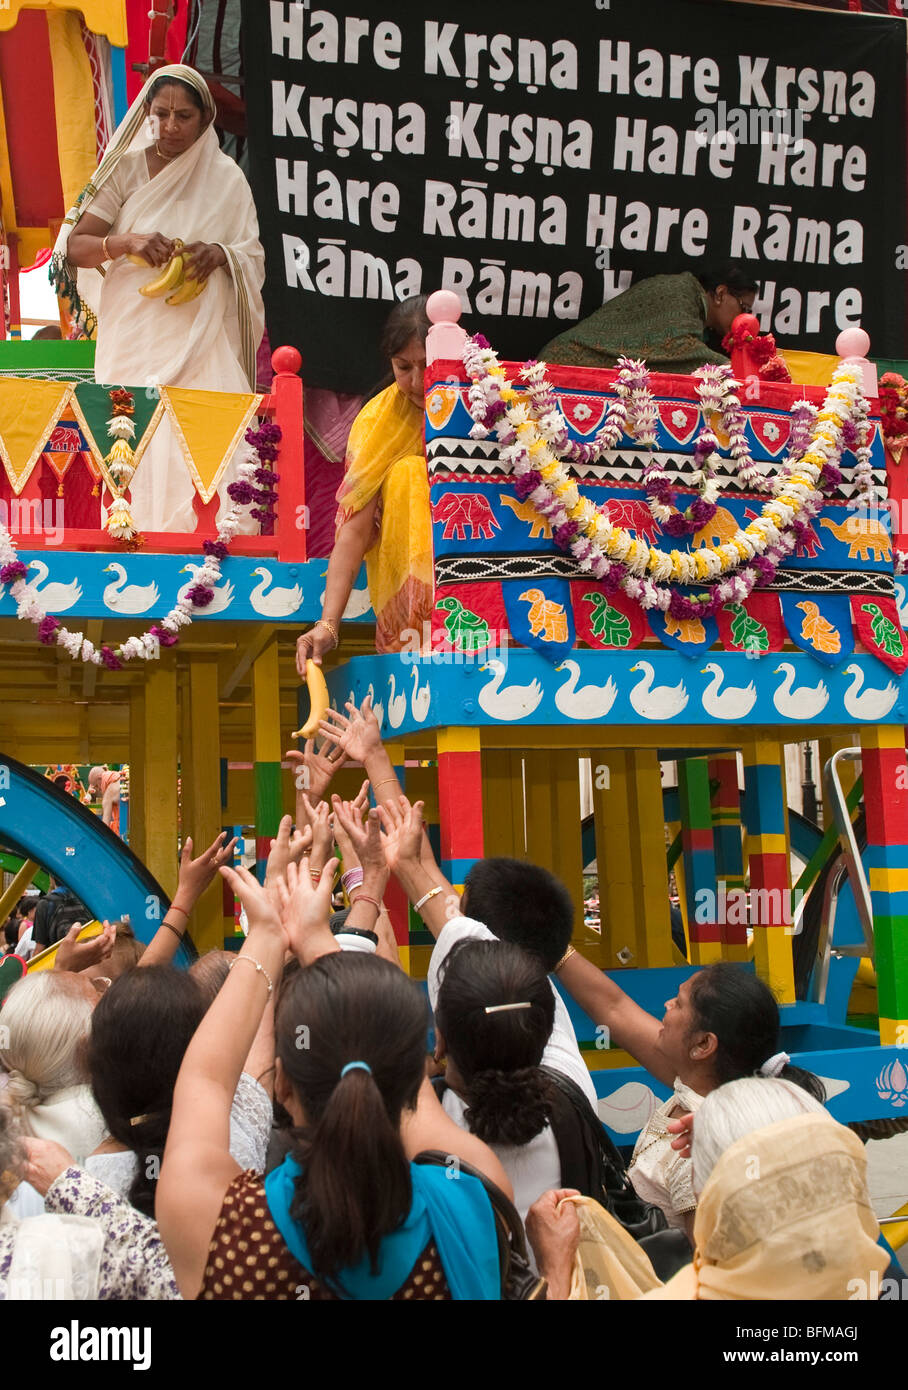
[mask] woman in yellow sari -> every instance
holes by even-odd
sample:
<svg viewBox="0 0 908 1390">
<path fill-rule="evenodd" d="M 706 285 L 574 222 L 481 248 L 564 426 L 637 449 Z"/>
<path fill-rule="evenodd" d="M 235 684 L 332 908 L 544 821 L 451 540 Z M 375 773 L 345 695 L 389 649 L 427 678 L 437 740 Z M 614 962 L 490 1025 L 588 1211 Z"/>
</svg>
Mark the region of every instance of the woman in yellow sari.
<svg viewBox="0 0 908 1390">
<path fill-rule="evenodd" d="M 348 442 L 344 480 L 339 490 L 336 541 L 329 563 L 322 616 L 297 642 L 297 667 L 303 677 L 307 657 L 320 664 L 325 653 L 339 644 L 339 626 L 360 568 L 365 558 L 370 599 L 376 616 L 376 649 L 379 653 L 413 648 L 422 642 L 423 626 L 431 617 L 433 582 L 430 499 L 423 443 L 425 341 L 429 326 L 423 295 L 397 305 L 387 319 L 381 345 L 395 375 L 393 383 L 370 400 L 355 419 Z"/>
</svg>

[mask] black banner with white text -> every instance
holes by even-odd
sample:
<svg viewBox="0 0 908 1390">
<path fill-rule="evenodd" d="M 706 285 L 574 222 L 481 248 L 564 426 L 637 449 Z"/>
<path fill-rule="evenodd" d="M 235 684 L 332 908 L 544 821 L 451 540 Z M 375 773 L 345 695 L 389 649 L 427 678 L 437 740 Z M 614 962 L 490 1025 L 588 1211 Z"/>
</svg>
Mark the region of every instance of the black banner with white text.
<svg viewBox="0 0 908 1390">
<path fill-rule="evenodd" d="M 864 326 L 874 356 L 903 357 L 905 304 L 905 22 L 895 19 L 695 0 L 572 0 L 570 5 L 421 1 L 329 0 L 316 9 L 298 0 L 243 0 L 243 40 L 252 181 L 267 258 L 266 303 L 270 342 L 301 349 L 306 383 L 346 391 L 370 389 L 386 371 L 377 351 L 381 326 L 394 300 L 446 287 L 460 294 L 468 330 L 482 330 L 504 357 L 523 359 L 635 280 L 654 274 L 705 270 L 733 258 L 747 263 L 761 284 L 756 309 L 781 346 L 830 353 L 842 327 Z"/>
</svg>

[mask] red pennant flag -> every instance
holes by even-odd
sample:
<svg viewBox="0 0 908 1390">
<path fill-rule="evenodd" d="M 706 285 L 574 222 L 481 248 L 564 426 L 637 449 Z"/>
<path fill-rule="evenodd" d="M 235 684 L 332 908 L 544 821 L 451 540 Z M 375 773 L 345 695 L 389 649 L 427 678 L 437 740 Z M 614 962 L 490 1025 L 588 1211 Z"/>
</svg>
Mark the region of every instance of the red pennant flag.
<svg viewBox="0 0 908 1390">
<path fill-rule="evenodd" d="M 730 651 L 751 652 L 757 655 L 770 651 L 780 651 L 784 646 L 786 635 L 779 599 L 775 593 L 755 593 L 742 603 L 730 601 L 719 608 L 716 615 L 721 640 L 724 648 Z"/>
<path fill-rule="evenodd" d="M 588 581 L 571 581 L 570 585 L 577 639 L 594 648 L 616 650 L 636 648 L 650 635 L 645 613 L 639 604 L 620 592 L 606 594 L 602 583 L 592 579 Z"/>
<path fill-rule="evenodd" d="M 891 597 L 877 596 L 869 597 L 851 596 L 850 600 L 855 633 L 867 651 L 882 661 L 895 673 L 901 675 L 908 666 L 908 637 L 902 628 L 896 604 Z"/>
<path fill-rule="evenodd" d="M 464 584 L 441 586 L 436 589 L 432 620 L 431 643 L 432 651 L 476 653 L 506 645 L 508 626 L 500 582 L 475 582 Z"/>
</svg>

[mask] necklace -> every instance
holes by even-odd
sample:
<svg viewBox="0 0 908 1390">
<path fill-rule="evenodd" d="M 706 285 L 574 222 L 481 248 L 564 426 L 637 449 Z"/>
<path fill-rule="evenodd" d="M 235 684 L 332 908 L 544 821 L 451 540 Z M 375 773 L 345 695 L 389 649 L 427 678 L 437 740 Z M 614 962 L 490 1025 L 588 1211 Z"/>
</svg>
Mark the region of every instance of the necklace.
<svg viewBox="0 0 908 1390">
<path fill-rule="evenodd" d="M 166 162 L 172 161 L 177 156 L 169 156 L 163 153 L 160 149 L 157 140 L 155 143 L 155 150 L 158 157 Z"/>
</svg>

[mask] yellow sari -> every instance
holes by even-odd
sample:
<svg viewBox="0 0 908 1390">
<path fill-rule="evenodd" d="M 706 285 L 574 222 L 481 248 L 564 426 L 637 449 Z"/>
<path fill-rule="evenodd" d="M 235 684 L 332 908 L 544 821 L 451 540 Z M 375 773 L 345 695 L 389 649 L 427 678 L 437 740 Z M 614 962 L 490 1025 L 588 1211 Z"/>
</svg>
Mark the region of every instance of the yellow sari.
<svg viewBox="0 0 908 1390">
<path fill-rule="evenodd" d="M 421 648 L 424 636 L 423 624 L 430 621 L 433 597 L 433 558 L 428 477 L 423 445 L 423 414 L 393 384 L 367 403 L 354 422 L 347 446 L 344 480 L 338 492 L 337 529 L 379 495 L 374 536 L 365 556 L 370 597 L 376 617 L 376 652 L 414 650 L 414 640 Z"/>
</svg>

